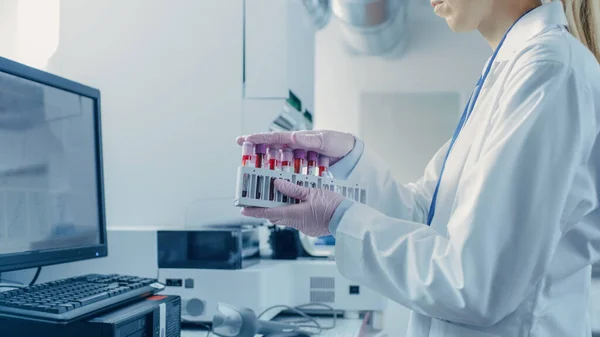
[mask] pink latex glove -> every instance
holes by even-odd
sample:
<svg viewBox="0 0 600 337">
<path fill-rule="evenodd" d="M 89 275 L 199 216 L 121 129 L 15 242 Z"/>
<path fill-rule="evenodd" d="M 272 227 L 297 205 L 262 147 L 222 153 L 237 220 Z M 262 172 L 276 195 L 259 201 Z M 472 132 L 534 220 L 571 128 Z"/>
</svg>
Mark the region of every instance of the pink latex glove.
<svg viewBox="0 0 600 337">
<path fill-rule="evenodd" d="M 355 143 L 355 139 L 352 134 L 335 131 L 323 130 L 316 130 L 312 131 L 274 132 L 254 134 L 238 137 L 236 141 L 240 146 L 246 141 L 256 144 L 283 145 L 295 149 L 304 149 L 308 151 L 313 151 L 324 155 L 330 157 L 330 164 L 333 165 L 349 153 L 354 147 Z"/>
<path fill-rule="evenodd" d="M 242 215 L 269 220 L 271 223 L 295 228 L 306 235 L 314 237 L 326 236 L 330 235 L 329 226 L 331 219 L 337 208 L 345 198 L 340 194 L 327 190 L 306 188 L 283 180 L 277 179 L 274 183 L 277 190 L 290 197 L 302 200 L 300 204 L 270 208 L 242 208 Z"/>
</svg>

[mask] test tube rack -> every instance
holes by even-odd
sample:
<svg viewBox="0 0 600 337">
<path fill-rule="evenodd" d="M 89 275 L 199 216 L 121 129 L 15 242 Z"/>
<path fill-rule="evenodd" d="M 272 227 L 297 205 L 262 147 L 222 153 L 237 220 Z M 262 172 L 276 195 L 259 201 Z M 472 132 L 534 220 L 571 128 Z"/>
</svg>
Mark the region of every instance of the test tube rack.
<svg viewBox="0 0 600 337">
<path fill-rule="evenodd" d="M 284 195 L 274 188 L 273 183 L 275 179 L 282 179 L 305 187 L 321 189 L 326 189 L 340 194 L 349 199 L 365 204 L 367 203 L 367 188 L 362 184 L 358 184 L 343 180 L 300 174 L 272 170 L 261 168 L 256 168 L 245 166 L 239 166 L 237 174 L 237 180 L 234 206 L 243 207 L 247 206 L 269 208 L 299 203 L 296 199 Z"/>
</svg>

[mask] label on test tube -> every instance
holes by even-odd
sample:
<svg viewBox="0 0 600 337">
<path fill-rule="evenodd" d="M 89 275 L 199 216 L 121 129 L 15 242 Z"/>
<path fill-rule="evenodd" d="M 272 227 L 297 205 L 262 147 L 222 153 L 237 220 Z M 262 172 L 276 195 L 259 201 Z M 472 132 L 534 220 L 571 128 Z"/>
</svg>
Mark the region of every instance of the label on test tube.
<svg viewBox="0 0 600 337">
<path fill-rule="evenodd" d="M 252 160 L 253 158 L 254 144 L 249 142 L 244 142 L 242 146 L 242 166 L 249 167 L 253 167 L 254 165 Z M 250 179 L 250 174 L 244 174 L 242 184 L 242 197 L 246 198 L 248 195 Z"/>
<path fill-rule="evenodd" d="M 266 152 L 267 146 L 266 144 L 257 144 L 255 148 L 255 167 L 258 168 L 262 168 Z M 262 178 L 261 176 L 257 176 L 257 177 L 256 199 L 261 199 L 262 185 Z"/>
<path fill-rule="evenodd" d="M 319 156 L 317 152 L 309 151 L 307 153 L 307 174 L 310 175 L 315 176 L 319 176 L 319 169 L 317 165 L 318 158 Z"/>
</svg>

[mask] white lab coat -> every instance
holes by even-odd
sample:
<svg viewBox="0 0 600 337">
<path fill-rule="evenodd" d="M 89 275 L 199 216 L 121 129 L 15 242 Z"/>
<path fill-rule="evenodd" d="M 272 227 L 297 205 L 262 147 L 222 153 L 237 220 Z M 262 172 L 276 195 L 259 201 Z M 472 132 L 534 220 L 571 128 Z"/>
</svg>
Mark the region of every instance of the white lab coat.
<svg viewBox="0 0 600 337">
<path fill-rule="evenodd" d="M 396 182 L 379 158 L 367 148 L 348 178 L 369 183 L 369 205 L 353 204 L 343 215 L 336 229 L 336 258 L 339 271 L 348 278 L 371 288 L 412 310 L 407 336 L 506 337 L 531 336 L 590 336 L 590 323 L 587 313 L 592 263 L 598 259 L 600 247 L 600 212 L 598 208 L 600 183 L 600 67 L 590 52 L 568 33 L 561 2 L 555 1 L 535 10 L 519 21 L 508 36 L 493 66 L 472 114 L 457 140 L 446 165 L 439 193 L 434 221 L 431 227 L 425 225 L 432 196 L 448 144 L 440 149 L 428 166 L 422 179 L 413 184 L 401 185 Z"/>
</svg>

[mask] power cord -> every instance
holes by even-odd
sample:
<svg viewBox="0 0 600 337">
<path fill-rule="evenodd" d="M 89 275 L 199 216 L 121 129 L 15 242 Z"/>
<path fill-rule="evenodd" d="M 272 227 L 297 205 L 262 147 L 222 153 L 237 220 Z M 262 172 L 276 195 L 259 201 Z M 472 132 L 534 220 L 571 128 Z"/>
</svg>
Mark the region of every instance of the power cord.
<svg viewBox="0 0 600 337">
<path fill-rule="evenodd" d="M 42 267 L 38 267 L 34 276 L 28 285 L 25 285 L 21 283 L 9 281 L 10 280 L 4 280 L 0 278 L 0 288 L 12 288 L 16 289 L 34 285 L 38 279 L 41 272 Z M 12 283 L 1 283 L 3 281 L 7 281 Z"/>
<path fill-rule="evenodd" d="M 210 337 L 210 336 L 212 333 L 212 329 L 209 325 L 201 323 L 198 323 L 198 325 L 205 327 L 207 329 L 207 333 L 206 333 L 205 337 Z"/>
<path fill-rule="evenodd" d="M 303 328 L 303 332 L 313 335 L 321 334 L 325 330 L 335 329 L 337 322 L 337 313 L 334 308 L 328 305 L 320 303 L 309 303 L 293 307 L 285 305 L 278 305 L 267 308 L 263 312 L 258 315 L 258 319 L 259 319 L 268 312 L 274 309 L 283 308 L 294 313 L 300 315 L 305 319 L 289 321 L 284 322 L 294 324 L 299 328 Z M 327 309 L 333 313 L 333 322 L 331 326 L 322 326 L 315 318 L 311 317 L 300 309 L 306 309 L 311 307 L 323 307 Z M 319 331 L 313 332 L 304 330 L 305 329 L 315 329 Z M 314 323 L 314 325 L 302 324 L 309 322 Z"/>
<path fill-rule="evenodd" d="M 37 280 L 40 274 L 42 267 L 38 267 L 36 272 L 33 278 L 29 284 L 29 286 L 33 286 Z"/>
<path fill-rule="evenodd" d="M 312 335 L 316 335 L 320 334 L 325 330 L 330 330 L 335 328 L 337 323 L 337 313 L 334 308 L 326 304 L 320 303 L 309 303 L 293 307 L 285 305 L 278 305 L 272 306 L 266 309 L 256 317 L 259 319 L 265 315 L 265 314 L 274 309 L 278 309 L 282 308 L 294 313 L 302 317 L 302 319 L 292 320 L 284 320 L 285 323 L 295 324 L 297 327 L 302 328 L 302 332 Z M 314 308 L 317 307 L 325 308 L 333 314 L 333 322 L 331 326 L 322 326 L 316 319 L 305 313 L 302 309 Z M 212 329 L 209 325 L 202 323 L 193 323 L 207 329 L 206 337 L 212 336 Z M 305 329 L 313 329 L 318 330 L 312 332 Z M 314 323 L 312 324 L 304 324 L 306 323 Z"/>
</svg>

